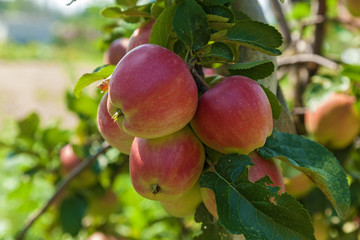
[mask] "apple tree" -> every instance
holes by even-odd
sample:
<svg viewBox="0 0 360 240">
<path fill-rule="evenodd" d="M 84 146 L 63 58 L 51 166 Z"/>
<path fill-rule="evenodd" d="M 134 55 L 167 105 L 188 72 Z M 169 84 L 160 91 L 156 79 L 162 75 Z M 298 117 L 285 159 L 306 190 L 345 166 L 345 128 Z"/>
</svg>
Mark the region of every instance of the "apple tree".
<svg viewBox="0 0 360 240">
<path fill-rule="evenodd" d="M 106 28 L 108 39 L 120 38 L 128 44 L 119 53 L 118 62 L 104 59 L 107 63 L 82 76 L 74 87 L 74 96 L 68 96 L 80 111 L 88 103 L 83 100 L 82 90 L 92 83 L 98 82 L 98 109 L 90 114 L 97 114 L 96 126 L 83 124 L 82 128 L 94 134 L 93 138 L 86 136 L 89 148 L 72 147 L 72 152 L 88 157 L 70 170 L 57 189 L 87 189 L 86 183 L 92 186 L 114 181 L 119 169 L 130 176 L 125 184 L 131 184 L 138 194 L 145 198 L 157 201 L 168 214 L 178 218 L 192 217 L 202 228 L 191 237 L 198 239 L 314 239 L 320 236 L 316 224 L 319 215 L 335 217 L 339 223 L 353 222 L 360 203 L 350 204 L 357 195 L 350 190 L 359 186 L 358 162 L 360 158 L 358 139 L 360 126 L 359 101 L 359 71 L 355 64 L 337 63 L 327 57 L 322 48 L 326 34 L 325 24 L 335 24 L 329 18 L 336 14 L 334 1 L 316 0 L 316 21 L 291 28 L 284 14 L 284 2 L 274 0 L 271 4 L 271 11 L 278 21 L 277 28 L 267 22 L 257 1 L 235 0 L 124 1 L 117 0 L 114 6 L 104 8 L 100 15 L 117 20 Z M 92 193 L 70 194 L 60 201 L 60 220 L 64 229 L 76 236 L 81 228 L 86 209 L 95 211 L 103 203 L 111 213 L 116 207 L 116 195 L 109 190 L 99 187 L 104 200 L 98 199 L 94 206 L 83 204 L 83 197 Z M 87 170 L 98 158 L 115 149 L 110 161 L 112 168 L 101 182 Z M 336 91 L 351 97 L 343 109 L 338 102 L 321 107 L 324 102 L 333 96 Z M 300 9 L 311 5 L 301 2 L 293 5 L 292 18 L 305 13 Z M 300 185 L 310 184 L 305 194 L 297 193 L 296 178 L 291 175 L 304 178 Z M 311 202 L 314 197 L 321 200 L 322 206 L 311 210 Z M 73 221 L 67 222 L 68 216 L 72 211 L 78 213 Z M 62 191 L 57 191 L 48 204 L 53 204 Z M 324 119 L 316 109 L 321 109 L 330 120 Z M 314 115 L 315 122 L 307 122 L 310 114 Z M 337 19 L 336 24 L 346 24 L 344 19 Z M 126 31 L 128 25 L 135 26 L 134 31 Z M 292 92 L 293 102 L 285 101 Z M 117 29 L 124 29 L 119 36 Z M 112 45 L 106 54 L 110 56 Z M 24 237 L 26 229 L 19 236 Z M 309 30 L 309 24 L 315 25 Z M 344 127 L 338 130 L 336 125 Z"/>
</svg>

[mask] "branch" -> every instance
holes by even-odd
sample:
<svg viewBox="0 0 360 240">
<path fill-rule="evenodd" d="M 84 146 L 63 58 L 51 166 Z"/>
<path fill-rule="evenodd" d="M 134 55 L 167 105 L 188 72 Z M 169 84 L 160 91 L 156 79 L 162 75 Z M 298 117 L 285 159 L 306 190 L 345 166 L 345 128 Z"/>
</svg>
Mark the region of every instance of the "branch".
<svg viewBox="0 0 360 240">
<path fill-rule="evenodd" d="M 29 218 L 24 228 L 19 234 L 16 239 L 16 240 L 20 240 L 24 239 L 25 235 L 28 230 L 41 215 L 46 212 L 46 211 L 61 193 L 69 184 L 70 182 L 84 170 L 92 164 L 98 157 L 100 155 L 106 152 L 110 147 L 110 145 L 106 143 L 96 154 L 85 160 L 81 162 L 82 163 L 75 168 L 64 178 L 59 182 L 56 192 L 54 194 L 39 211 Z"/>
<path fill-rule="evenodd" d="M 188 64 L 188 67 L 197 85 L 199 93 L 202 94 L 206 92 L 206 91 L 210 89 L 210 86 L 206 83 L 204 79 L 199 73 L 194 65 L 190 64 Z"/>
<path fill-rule="evenodd" d="M 339 66 L 337 63 L 329 59 L 316 54 L 306 53 L 304 54 L 297 54 L 292 56 L 286 57 L 278 57 L 277 62 L 279 67 L 283 66 L 288 65 L 303 63 L 308 63 L 310 62 L 318 64 L 316 65 L 321 65 L 333 70 L 338 70 Z"/>
<path fill-rule="evenodd" d="M 278 22 L 280 29 L 284 36 L 284 42 L 286 45 L 286 46 L 290 45 L 290 44 L 292 40 L 291 32 L 288 24 L 285 18 L 283 10 L 281 4 L 280 6 L 279 0 L 271 0 L 270 3 L 271 7 Z"/>
</svg>

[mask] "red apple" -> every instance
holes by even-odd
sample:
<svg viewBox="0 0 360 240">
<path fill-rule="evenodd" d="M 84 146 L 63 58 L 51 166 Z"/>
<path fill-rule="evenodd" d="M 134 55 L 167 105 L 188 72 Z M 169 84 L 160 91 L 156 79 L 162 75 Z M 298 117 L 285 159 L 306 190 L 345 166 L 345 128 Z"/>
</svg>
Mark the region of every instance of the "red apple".
<svg viewBox="0 0 360 240">
<path fill-rule="evenodd" d="M 192 216 L 194 215 L 195 211 L 198 206 L 202 201 L 201 195 L 200 192 L 200 186 L 198 182 L 193 188 L 182 196 L 175 200 L 163 201 L 161 203 L 162 206 L 168 214 L 175 217 L 182 218 Z"/>
<path fill-rule="evenodd" d="M 108 95 L 109 94 L 105 93 L 100 103 L 99 104 L 97 116 L 97 121 L 98 129 L 102 137 L 113 147 L 117 149 L 121 152 L 126 154 L 130 154 L 130 148 L 134 137 L 128 134 L 121 130 L 112 118 L 108 111 L 108 105 L 112 104 L 108 99 Z"/>
<path fill-rule="evenodd" d="M 269 176 L 273 183 L 271 186 L 279 186 L 280 188 L 278 194 L 285 192 L 285 188 L 282 173 L 278 165 L 271 159 L 263 159 L 257 152 L 252 152 L 249 156 L 251 157 L 252 161 L 255 165 L 249 167 L 248 174 L 248 178 L 250 182 L 255 182 L 267 175 Z M 202 199 L 206 207 L 211 214 L 218 220 L 217 208 L 216 207 L 215 195 L 213 191 L 207 188 L 201 188 L 200 190 Z M 270 199 L 272 201 L 274 200 Z"/>
<path fill-rule="evenodd" d="M 198 100 L 197 86 L 185 62 L 173 52 L 165 48 L 151 44 L 144 44 L 134 49 L 123 58 L 116 67 L 111 77 L 109 85 L 109 94 L 113 108 L 108 108 L 109 112 L 112 116 L 117 112 L 117 123 L 119 127 L 129 134 L 137 137 L 146 138 L 155 138 L 164 136 L 175 132 L 179 130 L 189 123 L 196 111 Z"/>
<path fill-rule="evenodd" d="M 86 239 L 89 240 L 120 240 L 120 239 L 110 235 L 107 235 L 101 232 L 96 232 L 94 233 Z M 123 239 L 122 237 L 121 239 Z"/>
<path fill-rule="evenodd" d="M 71 144 L 66 144 L 60 151 L 61 169 L 61 170 L 64 175 L 68 174 L 70 172 L 80 164 L 82 160 L 76 155 Z"/>
<path fill-rule="evenodd" d="M 136 47 L 141 45 L 144 44 L 149 43 L 150 36 L 152 31 L 153 24 L 155 23 L 155 19 L 152 19 L 146 22 L 134 31 L 131 36 L 129 42 L 127 49 L 127 53 L 128 52 Z"/>
<path fill-rule="evenodd" d="M 108 50 L 105 52 L 104 57 L 104 62 L 105 64 L 116 65 L 122 58 L 126 53 L 127 45 L 128 47 L 129 39 L 127 38 L 118 38 L 111 43 Z"/>
<path fill-rule="evenodd" d="M 232 76 L 224 80 L 203 94 L 200 99 L 197 111 L 191 123 L 193 129 L 202 142 L 214 149 L 223 153 L 232 153 L 247 154 L 256 149 L 264 145 L 267 137 L 272 133 L 273 125 L 272 112 L 270 104 L 266 95 L 259 84 L 249 78 L 242 76 Z"/>
<path fill-rule="evenodd" d="M 138 193 L 144 197 L 149 199 L 161 201 L 169 201 L 180 197 L 190 190 L 198 180 L 203 168 L 205 157 L 204 149 L 202 144 L 188 126 L 179 131 L 161 138 L 151 139 L 135 138 L 131 148 L 130 159 L 130 175 L 133 186 Z"/>
<path fill-rule="evenodd" d="M 305 126 L 308 133 L 313 136 L 316 141 L 325 146 L 334 149 L 343 149 L 349 145 L 359 133 L 360 129 L 360 117 L 355 107 L 356 98 L 343 93 L 333 93 L 326 99 L 316 107 L 313 111 L 309 110 L 305 112 Z"/>
</svg>

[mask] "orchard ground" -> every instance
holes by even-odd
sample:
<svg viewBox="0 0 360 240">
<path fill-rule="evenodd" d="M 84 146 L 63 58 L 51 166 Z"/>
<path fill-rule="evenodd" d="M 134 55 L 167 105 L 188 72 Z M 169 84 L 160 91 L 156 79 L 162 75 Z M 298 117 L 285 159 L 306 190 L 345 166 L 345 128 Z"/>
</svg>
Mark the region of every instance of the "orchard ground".
<svg viewBox="0 0 360 240">
<path fill-rule="evenodd" d="M 64 63 L 40 61 L 8 61 L 0 60 L 0 128 L 3 128 L 7 121 L 24 118 L 30 113 L 34 112 L 38 113 L 41 119 L 41 124 L 45 126 L 49 125 L 54 121 L 61 120 L 61 125 L 65 128 L 73 128 L 77 122 L 77 117 L 66 109 L 65 96 L 65 90 L 72 90 L 78 78 L 83 74 L 93 70 L 90 64 L 79 64 L 71 66 L 71 73 L 68 67 Z"/>
</svg>

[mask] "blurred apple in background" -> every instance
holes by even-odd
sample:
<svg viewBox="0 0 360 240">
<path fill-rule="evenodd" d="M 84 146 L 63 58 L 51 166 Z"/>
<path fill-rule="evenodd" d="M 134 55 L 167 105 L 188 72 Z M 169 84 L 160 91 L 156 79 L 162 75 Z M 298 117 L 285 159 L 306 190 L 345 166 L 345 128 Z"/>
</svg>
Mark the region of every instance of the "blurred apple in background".
<svg viewBox="0 0 360 240">
<path fill-rule="evenodd" d="M 108 49 L 104 54 L 104 62 L 105 64 L 116 65 L 122 58 L 126 53 L 127 45 L 128 47 L 129 39 L 127 38 L 121 38 L 114 40 L 110 45 Z"/>
<path fill-rule="evenodd" d="M 143 44 L 149 43 L 150 35 L 151 37 L 152 28 L 155 22 L 155 19 L 152 19 L 146 22 L 133 32 L 131 36 L 128 44 L 127 51 L 128 52 L 135 48 L 135 47 L 139 46 Z"/>
</svg>

